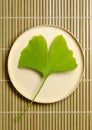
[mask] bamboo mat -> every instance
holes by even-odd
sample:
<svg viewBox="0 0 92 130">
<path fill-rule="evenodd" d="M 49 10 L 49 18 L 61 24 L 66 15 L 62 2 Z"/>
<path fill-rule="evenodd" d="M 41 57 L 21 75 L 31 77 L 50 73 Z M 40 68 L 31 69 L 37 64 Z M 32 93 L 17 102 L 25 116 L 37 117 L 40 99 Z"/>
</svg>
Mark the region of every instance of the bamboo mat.
<svg viewBox="0 0 92 130">
<path fill-rule="evenodd" d="M 0 0 L 0 130 L 92 130 L 92 67 L 92 38 L 91 33 L 92 35 L 92 15 L 91 11 L 92 5 L 92 0 Z M 30 101 L 26 99 L 16 91 L 11 82 L 8 76 L 7 69 L 7 57 L 11 47 L 14 41 L 21 33 L 30 28 L 34 26 L 38 26 L 40 25 L 56 25 L 64 28 L 70 31 L 78 40 L 82 47 L 84 55 L 85 61 L 85 66 L 84 75 L 81 82 L 76 90 L 69 96 L 65 99 L 61 101 L 51 104 L 44 104 L 34 103 L 23 119 L 18 121 L 15 120 L 18 114 L 20 114 L 27 106 Z"/>
</svg>

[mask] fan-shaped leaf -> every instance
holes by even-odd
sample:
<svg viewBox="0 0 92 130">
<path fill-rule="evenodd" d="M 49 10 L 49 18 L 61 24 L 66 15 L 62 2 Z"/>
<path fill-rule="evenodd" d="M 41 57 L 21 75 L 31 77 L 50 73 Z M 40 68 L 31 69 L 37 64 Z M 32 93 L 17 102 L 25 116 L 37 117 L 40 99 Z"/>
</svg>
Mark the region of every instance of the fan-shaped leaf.
<svg viewBox="0 0 92 130">
<path fill-rule="evenodd" d="M 77 66 L 77 64 L 75 58 L 73 57 L 73 53 L 72 51 L 68 49 L 68 47 L 66 43 L 66 41 L 62 35 L 60 35 L 56 37 L 52 43 L 52 44 L 49 51 L 48 62 L 49 73 L 61 72 L 70 71 L 76 68 Z"/>
<path fill-rule="evenodd" d="M 77 66 L 76 60 L 73 56 L 73 52 L 68 48 L 65 38 L 61 35 L 57 36 L 53 41 L 49 50 L 49 53 L 47 49 L 47 45 L 46 41 L 43 36 L 39 35 L 41 36 L 34 36 L 29 42 L 26 48 L 25 47 L 21 53 L 18 64 L 19 69 L 20 68 L 26 68 L 33 69 L 40 72 L 43 76 L 43 81 L 41 85 L 37 91 L 30 104 L 28 108 L 31 106 L 41 89 L 45 81 L 50 74 L 58 72 L 65 72 L 74 70 Z M 23 113 L 22 115 L 26 114 L 24 113 L 29 109 L 26 109 Z"/>
<path fill-rule="evenodd" d="M 30 40 L 26 48 L 25 47 L 21 53 L 18 65 L 19 68 L 28 68 L 36 70 L 42 73 L 43 75 L 44 73 L 44 71 L 47 65 L 47 54 L 48 56 L 47 52 L 48 53 L 47 49 L 47 45 L 46 41 L 43 36 L 39 35 L 41 36 L 35 36 L 31 39 L 33 40 Z"/>
</svg>

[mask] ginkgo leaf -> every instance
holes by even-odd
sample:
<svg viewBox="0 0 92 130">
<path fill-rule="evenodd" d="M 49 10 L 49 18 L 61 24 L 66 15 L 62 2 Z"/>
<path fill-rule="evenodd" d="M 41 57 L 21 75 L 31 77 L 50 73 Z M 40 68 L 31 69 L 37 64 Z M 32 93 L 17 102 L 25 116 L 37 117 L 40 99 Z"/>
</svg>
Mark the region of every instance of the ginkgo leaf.
<svg viewBox="0 0 92 130">
<path fill-rule="evenodd" d="M 28 68 L 33 69 L 42 73 L 43 75 L 44 73 L 44 71 L 47 65 L 47 57 L 48 53 L 46 40 L 45 40 L 43 36 L 39 35 L 41 36 L 35 36 L 31 39 L 33 40 L 30 40 L 26 48 L 24 48 L 22 52 L 21 53 L 21 54 L 18 65 L 19 68 Z"/>
<path fill-rule="evenodd" d="M 70 71 L 76 68 L 77 66 L 77 64 L 75 58 L 73 56 L 73 52 L 70 50 L 69 50 L 67 45 L 66 42 L 65 38 L 61 35 L 60 35 L 56 37 L 52 43 L 51 47 L 50 48 L 48 57 L 49 75 L 50 73 L 61 72 Z"/>
<path fill-rule="evenodd" d="M 24 112 L 22 115 L 24 115 L 27 110 L 28 112 L 28 109 L 32 104 L 40 91 L 45 81 L 50 74 L 58 72 L 65 72 L 74 70 L 77 66 L 76 60 L 73 56 L 73 52 L 68 48 L 65 38 L 61 35 L 58 35 L 53 41 L 50 47 L 49 51 L 48 52 L 47 45 L 46 41 L 44 37 L 40 35 L 41 36 L 34 36 L 29 42 L 27 46 L 22 51 L 19 59 L 18 66 L 20 68 L 24 68 L 33 69 L 40 72 L 43 76 L 43 80 L 42 83 L 38 89 L 29 106 Z"/>
</svg>

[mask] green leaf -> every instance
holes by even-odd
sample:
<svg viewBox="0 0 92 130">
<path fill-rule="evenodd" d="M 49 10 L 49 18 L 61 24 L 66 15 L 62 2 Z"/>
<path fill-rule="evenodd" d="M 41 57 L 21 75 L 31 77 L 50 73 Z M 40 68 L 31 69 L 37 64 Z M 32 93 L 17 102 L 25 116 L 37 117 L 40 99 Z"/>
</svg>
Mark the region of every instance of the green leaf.
<svg viewBox="0 0 92 130">
<path fill-rule="evenodd" d="M 41 36 L 34 36 L 29 42 L 27 46 L 28 47 L 25 47 L 21 53 L 18 64 L 19 69 L 20 68 L 26 68 L 33 69 L 39 72 L 43 75 L 43 79 L 42 83 L 38 89 L 27 109 L 23 112 L 23 116 L 28 110 L 28 109 L 32 104 L 40 91 L 42 87 L 45 82 L 45 81 L 50 74 L 58 72 L 65 72 L 74 70 L 77 66 L 76 60 L 73 56 L 73 52 L 68 48 L 65 38 L 61 35 L 58 35 L 53 41 L 50 47 L 49 51 L 48 53 L 47 45 L 46 41 L 44 37 L 40 35 Z"/>
<path fill-rule="evenodd" d="M 46 40 L 45 40 L 43 36 L 39 35 L 41 36 L 35 36 L 31 39 L 33 40 L 30 40 L 26 48 L 24 48 L 22 52 L 21 53 L 21 54 L 18 65 L 19 68 L 28 68 L 33 69 L 38 71 L 44 75 L 44 72 L 47 65 L 47 57 L 48 53 Z"/>
<path fill-rule="evenodd" d="M 65 38 L 61 35 L 60 35 L 56 37 L 52 43 L 52 44 L 49 51 L 48 61 L 48 65 L 49 71 L 48 69 L 49 74 L 57 72 L 63 72 L 70 71 L 76 68 L 77 66 L 77 64 L 75 58 L 73 56 L 73 52 L 70 50 L 69 50 L 67 45 L 66 42 Z"/>
</svg>

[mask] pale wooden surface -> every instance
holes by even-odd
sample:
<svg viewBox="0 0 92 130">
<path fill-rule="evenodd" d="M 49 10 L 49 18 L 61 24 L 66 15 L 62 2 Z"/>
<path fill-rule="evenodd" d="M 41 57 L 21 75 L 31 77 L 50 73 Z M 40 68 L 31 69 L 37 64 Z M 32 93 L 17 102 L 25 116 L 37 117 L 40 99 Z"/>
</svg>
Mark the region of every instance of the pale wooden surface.
<svg viewBox="0 0 92 130">
<path fill-rule="evenodd" d="M 92 12 L 92 0 L 0 0 L 0 130 L 92 130 L 92 74 Z M 27 106 L 29 101 L 20 95 L 15 89 L 11 83 L 7 73 L 7 57 L 11 46 L 16 38 L 23 32 L 29 28 L 40 25 L 56 25 L 64 28 L 70 31 L 77 38 L 81 45 L 83 49 L 85 60 L 85 66 L 84 75 L 80 84 L 74 93 L 65 99 L 56 103 L 50 104 L 42 104 L 34 103 L 28 112 L 22 120 L 18 121 L 15 120 L 18 114 L 22 112 Z"/>
</svg>

